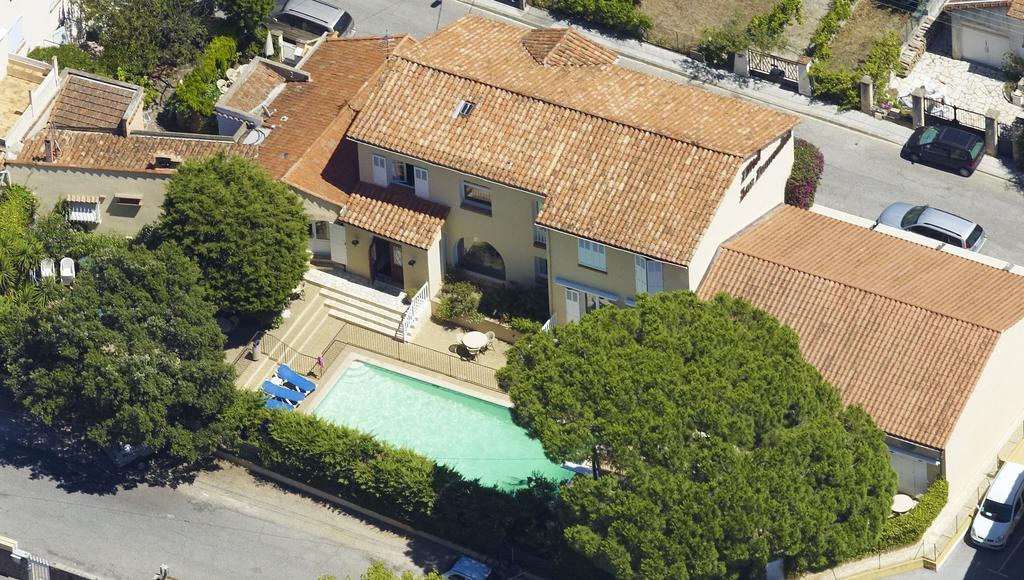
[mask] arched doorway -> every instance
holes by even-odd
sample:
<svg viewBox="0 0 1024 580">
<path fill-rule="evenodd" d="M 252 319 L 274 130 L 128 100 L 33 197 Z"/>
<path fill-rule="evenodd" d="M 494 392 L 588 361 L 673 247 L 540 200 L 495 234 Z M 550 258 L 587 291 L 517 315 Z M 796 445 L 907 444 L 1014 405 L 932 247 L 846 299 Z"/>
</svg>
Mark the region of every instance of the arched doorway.
<svg viewBox="0 0 1024 580">
<path fill-rule="evenodd" d="M 457 266 L 472 273 L 500 280 L 506 280 L 505 264 L 501 254 L 489 243 L 479 240 L 462 238 L 457 242 L 455 251 Z"/>
</svg>

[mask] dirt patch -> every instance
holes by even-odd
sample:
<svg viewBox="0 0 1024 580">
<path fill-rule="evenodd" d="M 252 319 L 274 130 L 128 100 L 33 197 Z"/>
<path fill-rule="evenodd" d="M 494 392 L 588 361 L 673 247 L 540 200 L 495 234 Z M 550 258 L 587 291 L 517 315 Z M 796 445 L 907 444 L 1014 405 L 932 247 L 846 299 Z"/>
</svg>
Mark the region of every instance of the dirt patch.
<svg viewBox="0 0 1024 580">
<path fill-rule="evenodd" d="M 853 70 L 863 62 L 874 43 L 890 32 L 899 32 L 909 17 L 908 13 L 890 8 L 872 0 L 861 0 L 856 6 L 851 17 L 841 28 L 831 44 L 832 54 L 832 63 L 838 68 Z"/>
<path fill-rule="evenodd" d="M 681 50 L 687 50 L 694 47 L 703 40 L 705 31 L 723 26 L 735 17 L 741 27 L 746 28 L 753 16 L 767 14 L 777 5 L 777 0 L 642 0 L 640 10 L 654 21 L 652 40 L 664 46 Z"/>
</svg>

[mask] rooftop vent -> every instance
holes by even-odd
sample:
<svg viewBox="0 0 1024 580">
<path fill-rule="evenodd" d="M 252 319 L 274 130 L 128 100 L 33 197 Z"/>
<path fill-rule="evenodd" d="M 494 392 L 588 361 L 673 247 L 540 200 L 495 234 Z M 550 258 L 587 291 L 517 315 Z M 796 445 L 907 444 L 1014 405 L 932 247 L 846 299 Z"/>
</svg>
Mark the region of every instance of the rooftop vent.
<svg viewBox="0 0 1024 580">
<path fill-rule="evenodd" d="M 456 108 L 453 116 L 458 117 L 464 118 L 469 116 L 475 109 L 476 105 L 474 102 L 464 100 L 460 100 L 460 101 Z"/>
</svg>

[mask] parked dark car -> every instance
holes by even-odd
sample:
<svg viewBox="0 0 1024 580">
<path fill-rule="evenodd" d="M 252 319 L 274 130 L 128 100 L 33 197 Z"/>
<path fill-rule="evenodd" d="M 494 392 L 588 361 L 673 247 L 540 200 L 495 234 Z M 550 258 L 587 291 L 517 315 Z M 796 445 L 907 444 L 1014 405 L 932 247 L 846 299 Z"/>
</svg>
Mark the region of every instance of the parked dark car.
<svg viewBox="0 0 1024 580">
<path fill-rule="evenodd" d="M 980 251 L 987 239 L 982 227 L 971 221 L 951 213 L 935 208 L 923 205 L 919 206 L 899 202 L 891 205 L 882 212 L 875 224 L 885 224 L 885 225 L 924 236 L 937 241 L 973 251 Z"/>
<path fill-rule="evenodd" d="M 281 32 L 285 41 L 295 45 L 301 45 L 315 40 L 325 33 L 337 32 L 341 37 L 347 35 L 353 27 L 352 17 L 341 7 L 337 0 L 288 0 L 281 9 L 272 15 L 270 26 L 271 30 Z"/>
<path fill-rule="evenodd" d="M 904 153 L 914 163 L 920 162 L 955 170 L 965 177 L 969 177 L 976 169 L 984 156 L 982 138 L 970 132 L 947 126 L 929 126 L 916 129 L 904 148 Z"/>
</svg>

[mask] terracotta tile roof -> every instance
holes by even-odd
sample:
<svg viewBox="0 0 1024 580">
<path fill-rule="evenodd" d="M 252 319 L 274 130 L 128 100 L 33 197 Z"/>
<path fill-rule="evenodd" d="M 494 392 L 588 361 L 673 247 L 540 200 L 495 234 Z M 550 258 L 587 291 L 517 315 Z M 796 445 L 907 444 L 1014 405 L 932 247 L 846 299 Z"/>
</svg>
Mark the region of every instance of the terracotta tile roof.
<svg viewBox="0 0 1024 580">
<path fill-rule="evenodd" d="M 238 79 L 232 87 L 231 93 L 223 104 L 228 107 L 240 111 L 251 112 L 267 99 L 276 87 L 286 82 L 286 78 L 278 70 L 264 62 L 256 60 L 247 71 L 243 72 L 244 77 Z"/>
<path fill-rule="evenodd" d="M 539 63 L 524 44 L 537 33 L 528 29 L 474 16 L 466 16 L 417 44 L 403 47 L 395 52 L 408 60 L 497 87 L 718 151 L 745 157 L 756 152 L 797 124 L 797 118 L 769 108 L 645 74 L 592 58 L 597 64 L 586 66 L 549 66 L 560 62 Z M 616 54 L 575 32 L 566 36 L 573 45 L 588 43 L 588 49 L 574 48 L 573 54 Z"/>
<path fill-rule="evenodd" d="M 697 293 L 706 299 L 721 291 L 743 297 L 793 328 L 799 334 L 802 354 L 840 391 L 845 403 L 862 405 L 886 433 L 938 449 L 943 449 L 1002 331 L 1024 317 L 1024 277 L 806 211 L 786 207 L 773 213 L 724 245 Z"/>
<path fill-rule="evenodd" d="M 1012 0 L 1009 6 L 1008 12 L 1008 16 L 1015 19 L 1024 20 L 1024 0 Z"/>
<path fill-rule="evenodd" d="M 107 170 L 115 171 L 167 173 L 153 168 L 154 156 L 172 154 L 183 160 L 201 159 L 222 151 L 229 154 L 252 158 L 257 158 L 258 148 L 217 140 L 167 135 L 134 133 L 128 137 L 102 132 L 63 130 L 55 130 L 54 135 L 60 150 L 59 156 L 55 162 L 49 163 L 44 160 L 46 132 L 41 132 L 25 142 L 24 147 L 17 159 L 7 160 L 7 164 Z"/>
<path fill-rule="evenodd" d="M 75 71 L 69 70 L 57 98 L 49 120 L 57 127 L 79 129 L 101 129 L 114 130 L 118 128 L 137 94 L 141 95 L 141 88 L 134 85 L 105 80 Z"/>
<path fill-rule="evenodd" d="M 585 66 L 605 64 L 613 64 L 619 56 L 614 52 L 588 40 L 575 30 L 569 29 L 535 29 L 524 35 L 521 42 L 525 48 L 538 64 L 557 66 Z"/>
<path fill-rule="evenodd" d="M 730 108 L 713 114 L 719 125 L 729 126 L 733 118 L 746 116 L 755 126 L 761 123 L 765 145 L 791 129 L 796 118 L 605 64 L 581 66 L 541 66 L 522 42 L 556 46 L 545 54 L 550 60 L 560 42 L 589 43 L 587 55 L 605 50 L 575 33 L 555 31 L 536 38 L 531 31 L 468 16 L 418 45 L 402 46 L 388 63 L 349 131 L 350 138 L 512 186 L 547 196 L 538 224 L 676 264 L 687 264 L 743 160 L 743 155 L 721 152 L 678 137 L 680 125 L 661 126 L 661 119 L 705 117 L 714 106 Z M 672 114 L 640 122 L 648 97 L 673 103 Z M 455 114 L 462 100 L 476 104 L 467 117 Z M 529 84 L 534 73 L 547 83 Z M 756 150 L 749 142 L 736 151 Z M 596 89 L 599 82 L 608 84 L 604 93 Z M 695 106 L 693 115 L 679 114 Z M 606 101 L 620 104 L 605 108 Z M 657 133 L 644 125 L 664 130 Z"/>
<path fill-rule="evenodd" d="M 264 124 L 275 126 L 261 146 L 260 163 L 273 177 L 334 203 L 344 202 L 347 184 L 336 180 L 336 171 L 327 165 L 351 123 L 352 114 L 349 103 L 366 83 L 377 74 L 388 53 L 407 37 L 392 38 L 387 44 L 382 37 L 326 39 L 304 64 L 302 70 L 310 74 L 309 82 L 288 82 L 269 108 L 275 113 Z"/>
<path fill-rule="evenodd" d="M 369 184 L 361 183 L 350 195 L 346 206 L 339 216 L 339 220 L 382 236 L 423 249 L 429 249 L 440 234 L 448 213 L 447 207 L 417 197 L 407 188 L 392 185 L 385 189 Z"/>
</svg>

